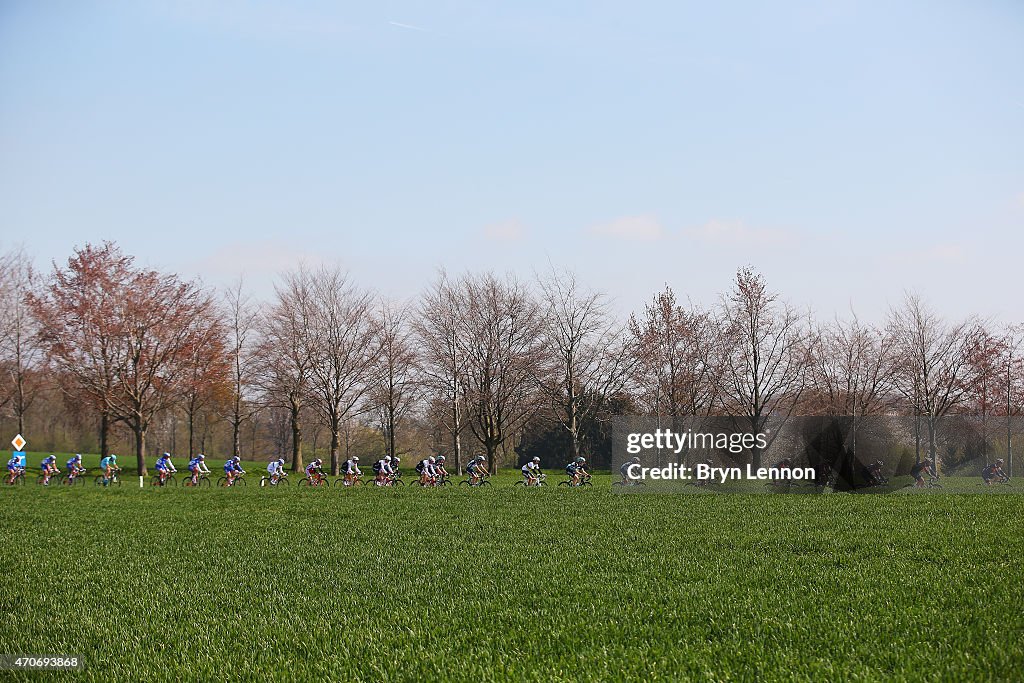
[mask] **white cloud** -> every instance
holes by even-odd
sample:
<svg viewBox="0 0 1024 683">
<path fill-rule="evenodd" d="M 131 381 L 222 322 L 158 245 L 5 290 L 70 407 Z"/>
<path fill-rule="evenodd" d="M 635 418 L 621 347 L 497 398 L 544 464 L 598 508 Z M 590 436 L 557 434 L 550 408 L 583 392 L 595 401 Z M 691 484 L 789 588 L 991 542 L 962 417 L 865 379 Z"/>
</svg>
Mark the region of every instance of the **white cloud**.
<svg viewBox="0 0 1024 683">
<path fill-rule="evenodd" d="M 607 223 L 595 225 L 588 229 L 591 234 L 619 239 L 641 241 L 656 241 L 668 235 L 656 216 L 648 214 L 619 218 Z"/>
<path fill-rule="evenodd" d="M 489 240 L 503 242 L 510 242 L 519 241 L 525 238 L 526 234 L 526 230 L 522 224 L 515 220 L 509 220 L 488 225 L 483 228 L 483 236 Z"/>
<path fill-rule="evenodd" d="M 684 236 L 692 239 L 710 244 L 729 246 L 748 246 L 761 247 L 785 244 L 793 240 L 793 234 L 785 230 L 771 228 L 751 227 L 740 221 L 733 221 L 714 219 L 698 227 L 682 231 Z"/>
</svg>

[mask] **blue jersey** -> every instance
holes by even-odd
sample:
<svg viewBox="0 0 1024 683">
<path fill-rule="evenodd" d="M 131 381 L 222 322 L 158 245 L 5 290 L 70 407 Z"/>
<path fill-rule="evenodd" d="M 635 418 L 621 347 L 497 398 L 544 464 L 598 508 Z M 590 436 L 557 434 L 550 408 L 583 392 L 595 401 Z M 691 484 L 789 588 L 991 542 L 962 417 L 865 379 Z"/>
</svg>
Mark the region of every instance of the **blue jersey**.
<svg viewBox="0 0 1024 683">
<path fill-rule="evenodd" d="M 233 460 L 230 460 L 225 463 L 223 468 L 225 473 L 229 473 L 235 471 L 235 464 Z"/>
<path fill-rule="evenodd" d="M 16 456 L 10 459 L 7 464 L 8 469 L 14 469 L 20 467 L 20 457 Z"/>
<path fill-rule="evenodd" d="M 203 462 L 198 458 L 191 458 L 188 463 L 188 469 L 194 469 L 199 467 L 200 462 Z"/>
<path fill-rule="evenodd" d="M 78 464 L 78 462 L 77 458 L 73 458 L 69 460 L 68 460 L 66 464 L 66 469 L 70 469 L 74 467 Z"/>
<path fill-rule="evenodd" d="M 242 472 L 243 470 L 240 461 L 236 461 L 233 463 L 233 467 L 234 471 L 238 472 Z"/>
<path fill-rule="evenodd" d="M 55 465 L 56 461 L 56 457 L 51 455 L 43 460 L 40 466 L 45 469 L 48 465 L 49 466 Z"/>
<path fill-rule="evenodd" d="M 157 470 L 167 469 L 169 460 L 168 458 L 161 456 L 156 462 L 155 466 Z"/>
<path fill-rule="evenodd" d="M 108 467 L 113 465 L 113 462 L 108 455 L 102 459 L 100 463 L 100 467 L 104 469 Z"/>
</svg>

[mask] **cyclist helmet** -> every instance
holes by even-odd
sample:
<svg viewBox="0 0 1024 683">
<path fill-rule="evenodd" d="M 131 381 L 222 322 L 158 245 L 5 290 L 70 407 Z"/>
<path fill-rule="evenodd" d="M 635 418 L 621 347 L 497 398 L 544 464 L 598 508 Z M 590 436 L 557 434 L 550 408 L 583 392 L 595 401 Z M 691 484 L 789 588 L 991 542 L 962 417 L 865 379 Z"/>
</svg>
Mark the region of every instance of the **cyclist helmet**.
<svg viewBox="0 0 1024 683">
<path fill-rule="evenodd" d="M 109 458 L 113 461 L 116 461 L 117 457 L 116 454 L 110 454 Z"/>
<path fill-rule="evenodd" d="M 633 463 L 637 463 L 638 464 L 640 463 L 640 459 L 638 456 L 634 456 L 632 460 Z"/>
<path fill-rule="evenodd" d="M 352 459 L 354 462 L 358 462 L 359 461 L 359 457 L 357 456 L 353 456 Z"/>
<path fill-rule="evenodd" d="M 82 457 L 82 455 L 80 454 L 76 454 L 75 458 L 77 461 L 81 461 Z"/>
<path fill-rule="evenodd" d="M 315 461 L 316 464 L 318 465 L 322 464 L 322 459 L 318 458 Z"/>
<path fill-rule="evenodd" d="M 445 456 L 442 455 L 437 457 L 437 462 L 444 462 L 445 460 Z"/>
<path fill-rule="evenodd" d="M 170 453 L 166 452 L 164 452 L 163 455 L 163 457 L 167 458 L 171 457 Z"/>
<path fill-rule="evenodd" d="M 199 454 L 198 457 L 201 460 L 205 460 L 205 455 L 203 454 Z"/>
<path fill-rule="evenodd" d="M 395 462 L 396 463 L 400 461 L 400 459 L 398 456 L 394 456 L 392 459 L 394 463 Z"/>
<path fill-rule="evenodd" d="M 428 459 L 428 462 L 431 463 L 435 463 L 436 461 L 434 456 L 430 456 Z"/>
<path fill-rule="evenodd" d="M 536 456 L 534 458 L 533 456 L 532 462 L 538 463 L 540 462 L 540 458 Z"/>
<path fill-rule="evenodd" d="M 390 462 L 392 459 L 393 458 L 389 455 L 387 455 L 383 458 L 386 462 Z"/>
<path fill-rule="evenodd" d="M 581 456 L 579 456 L 574 460 L 578 463 L 583 463 L 585 462 L 585 458 Z"/>
<path fill-rule="evenodd" d="M 997 465 L 1001 465 L 1004 463 L 1003 459 L 999 458 L 1001 459 L 996 459 L 995 464 Z"/>
<path fill-rule="evenodd" d="M 283 458 L 278 458 L 278 462 L 282 464 L 286 463 L 285 462 L 285 459 Z"/>
</svg>

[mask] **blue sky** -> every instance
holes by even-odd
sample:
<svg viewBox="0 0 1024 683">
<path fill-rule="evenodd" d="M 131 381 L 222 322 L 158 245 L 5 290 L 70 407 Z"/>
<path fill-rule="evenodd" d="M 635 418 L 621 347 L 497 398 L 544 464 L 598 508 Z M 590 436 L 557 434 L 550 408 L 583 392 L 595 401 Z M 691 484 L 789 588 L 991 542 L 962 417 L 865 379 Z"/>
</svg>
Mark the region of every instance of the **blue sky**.
<svg viewBox="0 0 1024 683">
<path fill-rule="evenodd" d="M 1008 0 L 905 2 L 290 2 L 43 2 L 4 0 L 0 4 L 0 247 L 23 243 L 42 267 L 86 242 L 113 239 L 144 262 L 221 285 L 243 272 L 257 294 L 268 295 L 274 272 L 301 262 L 340 262 L 366 285 L 398 299 L 415 295 L 439 268 L 508 270 L 526 276 L 551 264 L 574 269 L 586 282 L 614 296 L 621 311 L 637 309 L 666 282 L 698 303 L 712 304 L 739 265 L 754 264 L 789 300 L 826 318 L 853 307 L 864 318 L 877 319 L 910 288 L 952 317 L 971 312 L 1024 321 L 1019 270 L 1024 242 L 1024 3 Z"/>
</svg>

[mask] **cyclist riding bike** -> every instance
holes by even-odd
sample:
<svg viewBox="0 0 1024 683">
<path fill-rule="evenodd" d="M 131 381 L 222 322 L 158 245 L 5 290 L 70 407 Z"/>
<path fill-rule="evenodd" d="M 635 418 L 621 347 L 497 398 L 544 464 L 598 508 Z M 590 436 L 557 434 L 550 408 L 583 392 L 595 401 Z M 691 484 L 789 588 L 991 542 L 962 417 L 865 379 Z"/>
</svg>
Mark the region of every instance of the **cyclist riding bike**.
<svg viewBox="0 0 1024 683">
<path fill-rule="evenodd" d="M 343 465 L 343 475 L 344 477 L 343 486 L 350 486 L 358 478 L 362 476 L 362 474 L 358 466 L 359 456 L 351 456 Z"/>
<path fill-rule="evenodd" d="M 441 480 L 446 479 L 450 476 L 444 466 L 444 463 L 446 459 L 442 454 L 436 457 L 434 469 L 435 477 L 436 480 Z"/>
<path fill-rule="evenodd" d="M 194 487 L 198 482 L 200 475 L 205 474 L 209 475 L 210 471 L 205 463 L 205 454 L 199 454 L 191 459 L 188 464 L 188 469 L 191 474 L 191 483 Z"/>
<path fill-rule="evenodd" d="M 103 483 L 105 485 L 109 484 L 114 474 L 120 471 L 120 469 L 117 464 L 117 456 L 114 454 L 110 454 L 101 459 L 100 463 L 100 467 L 103 473 L 104 478 Z"/>
<path fill-rule="evenodd" d="M 276 460 L 271 461 L 268 465 L 267 470 L 270 475 L 270 485 L 276 485 L 280 479 L 287 476 L 284 469 L 285 462 L 284 458 L 279 458 Z"/>
<path fill-rule="evenodd" d="M 155 465 L 161 486 L 171 474 L 178 472 L 171 461 L 171 455 L 165 452 L 157 461 Z"/>
<path fill-rule="evenodd" d="M 1004 459 L 997 459 L 994 463 L 987 465 L 982 471 L 982 476 L 983 480 L 986 485 L 992 485 L 996 480 L 1005 481 L 1009 479 L 1003 469 Z"/>
<path fill-rule="evenodd" d="M 224 466 L 224 471 L 227 482 L 227 486 L 231 486 L 238 477 L 245 474 L 245 472 L 241 466 L 241 459 L 238 455 L 228 459 Z"/>
<path fill-rule="evenodd" d="M 312 485 L 320 485 L 324 480 L 324 474 L 322 470 L 322 460 L 318 458 L 311 462 L 305 469 L 306 476 Z"/>
<path fill-rule="evenodd" d="M 385 486 L 388 478 L 391 473 L 391 469 L 390 464 L 391 460 L 391 456 L 385 456 L 374 462 L 372 468 L 375 475 L 375 486 Z"/>
<path fill-rule="evenodd" d="M 637 479 L 635 479 L 629 475 L 630 468 L 634 465 L 640 465 L 640 459 L 637 455 L 630 460 L 625 461 L 620 467 L 621 484 L 625 486 L 633 485 L 637 483 Z"/>
<path fill-rule="evenodd" d="M 486 458 L 482 455 L 478 455 L 469 462 L 466 467 L 466 472 L 470 477 L 470 484 L 475 485 L 479 483 L 483 477 L 487 476 L 486 467 Z"/>
<path fill-rule="evenodd" d="M 583 456 L 578 456 L 568 464 L 565 471 L 570 478 L 570 486 L 579 486 L 585 478 L 589 479 L 590 475 L 586 468 L 586 460 Z"/>
<path fill-rule="evenodd" d="M 22 465 L 20 456 L 12 456 L 9 460 L 7 464 L 8 475 L 7 480 L 7 484 L 13 484 L 15 480 L 20 474 L 24 473 L 25 469 Z"/>
<path fill-rule="evenodd" d="M 81 454 L 77 454 L 66 462 L 66 466 L 69 483 L 73 483 L 78 474 L 84 473 L 86 469 L 81 466 L 82 458 Z"/>
<path fill-rule="evenodd" d="M 930 458 L 925 458 L 911 468 L 911 475 L 915 480 L 915 487 L 926 487 L 924 476 L 926 474 L 932 475 L 931 463 L 932 465 Z"/>
<path fill-rule="evenodd" d="M 424 459 L 417 464 L 415 469 L 420 476 L 419 482 L 422 487 L 433 483 L 433 479 L 436 475 L 435 468 L 435 458 L 432 456 Z"/>
<path fill-rule="evenodd" d="M 522 466 L 521 471 L 526 486 L 533 486 L 539 484 L 541 475 L 542 473 L 540 469 L 540 458 L 535 456 L 533 459 Z"/>
<path fill-rule="evenodd" d="M 888 482 L 882 471 L 885 463 L 881 460 L 878 460 L 868 464 L 865 468 L 867 476 L 867 480 L 870 485 L 881 485 Z"/>
<path fill-rule="evenodd" d="M 40 465 L 43 477 L 43 485 L 48 485 L 50 478 L 60 473 L 57 464 L 57 460 L 55 455 L 51 454 L 42 461 Z"/>
</svg>

